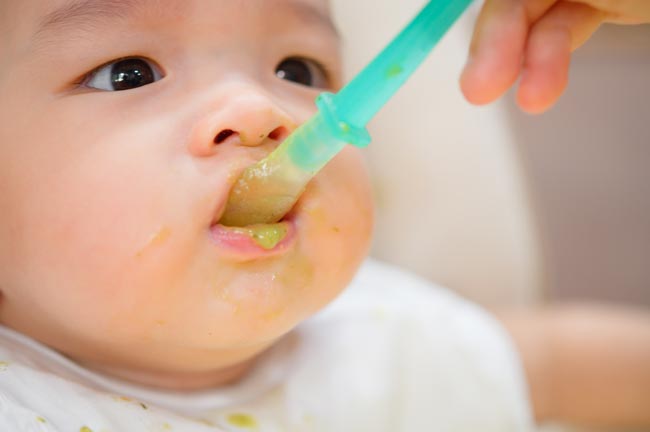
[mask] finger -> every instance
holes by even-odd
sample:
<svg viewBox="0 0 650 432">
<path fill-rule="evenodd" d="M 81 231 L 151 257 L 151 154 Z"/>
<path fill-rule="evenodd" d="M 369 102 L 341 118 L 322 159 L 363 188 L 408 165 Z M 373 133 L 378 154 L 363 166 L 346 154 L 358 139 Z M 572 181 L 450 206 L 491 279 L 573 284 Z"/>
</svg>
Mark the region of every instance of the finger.
<svg viewBox="0 0 650 432">
<path fill-rule="evenodd" d="M 498 98 L 514 83 L 520 72 L 528 31 L 529 23 L 533 22 L 547 10 L 557 0 L 487 0 L 482 9 L 476 24 L 471 46 L 468 62 L 461 77 L 461 89 L 466 97 L 471 103 L 480 104 L 486 104 Z"/>
<path fill-rule="evenodd" d="M 531 113 L 541 113 L 551 107 L 559 98 L 565 89 L 568 82 L 568 75 L 571 53 L 588 39 L 604 20 L 606 14 L 583 4 L 566 1 L 558 3 L 533 25 L 528 38 L 521 81 L 517 95 L 517 101 L 522 110 Z"/>
<path fill-rule="evenodd" d="M 650 1 L 646 0 L 627 0 L 623 1 L 619 0 L 573 0 L 587 5 L 595 9 L 601 10 L 608 13 L 607 22 L 623 24 L 635 24 L 650 23 Z"/>
</svg>

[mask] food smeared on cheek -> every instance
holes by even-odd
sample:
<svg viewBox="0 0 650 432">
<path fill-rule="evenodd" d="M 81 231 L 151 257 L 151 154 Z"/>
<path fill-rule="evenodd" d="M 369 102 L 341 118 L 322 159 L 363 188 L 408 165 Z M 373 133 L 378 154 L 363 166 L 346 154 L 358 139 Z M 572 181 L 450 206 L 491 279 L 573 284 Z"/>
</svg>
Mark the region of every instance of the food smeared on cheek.
<svg viewBox="0 0 650 432">
<path fill-rule="evenodd" d="M 285 308 L 279 308 L 281 309 L 274 310 L 262 315 L 262 319 L 267 322 L 275 321 L 283 315 L 285 311 Z"/>
<path fill-rule="evenodd" d="M 136 253 L 136 258 L 141 258 L 148 251 L 155 248 L 159 247 L 167 241 L 170 237 L 172 233 L 171 229 L 167 227 L 163 227 L 152 235 L 145 245 Z"/>
<path fill-rule="evenodd" d="M 311 285 L 313 281 L 315 269 L 311 260 L 307 258 L 304 254 L 296 253 L 288 262 L 283 271 L 279 274 L 278 279 L 285 287 L 305 288 Z"/>
</svg>

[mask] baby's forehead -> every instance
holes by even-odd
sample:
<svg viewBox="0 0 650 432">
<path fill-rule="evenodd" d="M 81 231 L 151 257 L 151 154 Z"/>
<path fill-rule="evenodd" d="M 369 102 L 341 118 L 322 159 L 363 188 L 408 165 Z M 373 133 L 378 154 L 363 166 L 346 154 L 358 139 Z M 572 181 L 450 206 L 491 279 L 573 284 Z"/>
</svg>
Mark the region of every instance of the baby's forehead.
<svg viewBox="0 0 650 432">
<path fill-rule="evenodd" d="M 89 27 L 98 21 L 111 21 L 116 19 L 129 21 L 142 17 L 177 21 L 179 17 L 186 18 L 193 14 L 203 14 L 209 9 L 208 16 L 219 13 L 221 6 L 225 12 L 266 14 L 269 10 L 280 14 L 296 12 L 294 19 L 289 22 L 296 22 L 295 17 L 299 17 L 305 23 L 326 23 L 332 29 L 329 7 L 329 0 L 19 0 L 0 0 L 0 29 L 2 29 L 2 39 L 11 41 L 12 44 L 0 42 L 0 55 L 7 49 L 11 50 L 15 45 L 32 44 L 43 32 L 46 40 L 51 34 L 57 35 L 66 34 L 80 27 Z M 230 17 L 236 22 L 237 17 Z M 219 16 L 220 21 L 225 16 Z"/>
<path fill-rule="evenodd" d="M 18 13 L 35 12 L 44 15 L 51 13 L 93 9 L 97 11 L 101 10 L 112 11 L 137 7 L 142 9 L 171 10 L 181 11 L 194 9 L 202 4 L 209 4 L 214 7 L 223 6 L 245 6 L 240 8 L 241 10 L 252 9 L 263 6 L 294 6 L 298 8 L 308 6 L 325 13 L 329 13 L 329 0 L 23 0 L 19 1 L 5 0 L 0 0 L 0 6 L 4 9 L 13 5 L 15 10 L 9 12 Z M 28 6 L 26 7 L 15 7 L 17 6 Z"/>
<path fill-rule="evenodd" d="M 13 17 L 20 15 L 20 20 L 29 21 L 28 15 L 37 17 L 37 30 L 44 25 L 62 22 L 75 24 L 74 20 L 67 20 L 70 16 L 74 17 L 79 25 L 84 25 L 90 20 L 97 16 L 111 16 L 119 18 L 133 16 L 161 17 L 168 16 L 179 18 L 187 17 L 193 12 L 199 11 L 203 13 L 207 10 L 218 11 L 220 6 L 232 12 L 234 10 L 241 14 L 269 9 L 312 11 L 323 16 L 329 16 L 329 0 L 23 0 L 19 2 L 10 0 L 0 0 L 0 4 L 10 9 L 4 16 L 11 17 L 11 21 L 16 21 Z"/>
</svg>

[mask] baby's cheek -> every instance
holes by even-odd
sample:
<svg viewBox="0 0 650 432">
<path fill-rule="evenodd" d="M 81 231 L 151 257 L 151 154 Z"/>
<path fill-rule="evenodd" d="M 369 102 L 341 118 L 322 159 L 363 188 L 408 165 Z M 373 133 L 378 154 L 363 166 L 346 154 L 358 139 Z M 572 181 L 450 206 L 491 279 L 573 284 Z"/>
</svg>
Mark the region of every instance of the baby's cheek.
<svg viewBox="0 0 650 432">
<path fill-rule="evenodd" d="M 330 226 L 324 226 L 326 222 L 320 218 L 316 217 L 316 222 L 324 228 L 329 229 L 329 236 L 343 243 L 349 250 L 350 255 L 358 254 L 367 248 L 373 224 L 373 209 L 369 179 L 359 151 L 349 146 L 335 161 L 323 170 L 324 175 L 320 184 L 321 191 L 323 198 L 323 208 L 327 213 L 330 220 Z M 347 252 L 340 250 L 338 254 Z"/>
<path fill-rule="evenodd" d="M 306 204 L 304 219 L 306 234 L 308 239 L 305 243 L 305 252 L 316 265 L 315 270 L 317 274 L 313 279 L 321 285 L 320 289 L 328 296 L 336 295 L 349 281 L 366 255 L 369 245 L 373 220 L 373 216 L 369 185 L 364 167 L 356 150 L 350 149 L 345 151 L 332 163 L 323 170 L 322 175 L 311 185 L 311 192 L 320 198 Z"/>
<path fill-rule="evenodd" d="M 84 185 L 62 180 L 43 201 L 43 206 L 34 205 L 27 213 L 30 250 L 27 257 L 30 269 L 40 276 L 42 280 L 33 280 L 29 285 L 35 290 L 46 289 L 51 292 L 42 294 L 66 296 L 70 310 L 76 310 L 79 318 L 100 320 L 108 319 L 112 309 L 119 308 L 133 310 L 131 303 L 138 293 L 134 285 L 137 269 L 132 263 L 137 262 L 137 254 L 150 243 L 164 242 L 166 234 L 158 232 L 160 225 L 151 215 L 156 207 L 155 201 L 141 198 L 154 195 L 144 185 L 132 184 L 129 191 L 119 178 L 112 182 L 92 182 L 87 179 Z"/>
</svg>

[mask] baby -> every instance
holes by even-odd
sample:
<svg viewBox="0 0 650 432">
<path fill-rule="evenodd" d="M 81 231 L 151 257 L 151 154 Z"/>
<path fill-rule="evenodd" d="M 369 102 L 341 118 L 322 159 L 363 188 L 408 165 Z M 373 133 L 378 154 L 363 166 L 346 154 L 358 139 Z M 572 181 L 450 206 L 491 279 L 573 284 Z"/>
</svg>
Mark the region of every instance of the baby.
<svg viewBox="0 0 650 432">
<path fill-rule="evenodd" d="M 617 342 L 619 350 L 588 351 L 570 337 L 575 315 L 565 312 L 534 318 L 503 317 L 503 326 L 486 313 L 443 290 L 375 262 L 364 262 L 372 227 L 372 208 L 368 180 L 358 151 L 348 147 L 314 179 L 291 212 L 282 219 L 279 238 L 264 242 L 245 229 L 219 225 L 231 188 L 242 170 L 264 157 L 314 112 L 315 95 L 341 86 L 338 34 L 330 19 L 326 0 L 0 0 L 0 323 L 0 431 L 114 432 L 119 431 L 398 431 L 423 430 L 524 431 L 533 427 L 533 418 L 573 417 L 571 396 L 610 394 L 588 406 L 594 409 L 618 399 L 629 411 L 612 413 L 614 421 L 650 422 L 643 406 L 650 400 L 647 361 L 648 323 L 647 316 L 588 311 L 577 316 L 582 324 L 602 319 L 612 337 L 584 342 L 587 348 Z M 549 384 L 569 384 L 594 353 L 617 356 L 620 380 L 598 382 L 609 364 L 592 367 L 586 377 L 595 379 L 590 387 L 565 392 Z M 557 350 L 565 355 L 549 368 Z"/>
</svg>

